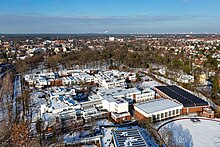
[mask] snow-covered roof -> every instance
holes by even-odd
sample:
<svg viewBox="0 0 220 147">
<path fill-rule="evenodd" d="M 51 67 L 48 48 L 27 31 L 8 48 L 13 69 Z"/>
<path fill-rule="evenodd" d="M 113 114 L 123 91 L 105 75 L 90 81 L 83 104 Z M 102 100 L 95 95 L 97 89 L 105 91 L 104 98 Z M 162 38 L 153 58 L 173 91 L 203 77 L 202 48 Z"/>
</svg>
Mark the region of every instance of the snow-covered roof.
<svg viewBox="0 0 220 147">
<path fill-rule="evenodd" d="M 125 117 L 125 116 L 129 116 L 131 114 L 129 112 L 117 113 L 112 112 L 111 114 L 118 118 Z"/>
<path fill-rule="evenodd" d="M 148 143 L 144 139 L 143 134 L 142 134 L 140 129 L 138 128 L 140 127 L 134 126 L 131 126 L 127 127 L 122 127 L 116 128 L 113 132 L 113 137 L 115 141 L 117 147 L 121 146 L 128 147 L 130 146 L 135 147 L 139 147 L 141 146 L 148 147 Z"/>
<path fill-rule="evenodd" d="M 96 99 L 98 100 L 92 100 L 80 103 L 82 104 L 80 105 L 84 108 L 85 106 L 86 108 L 89 107 L 93 107 L 94 105 L 98 105 L 102 104 L 102 103 L 101 99 Z"/>
<path fill-rule="evenodd" d="M 50 101 L 50 106 L 53 110 L 58 109 L 62 109 L 68 107 L 68 105 L 62 102 L 55 100 L 57 99 L 53 99 L 51 100 Z"/>
<path fill-rule="evenodd" d="M 108 89 L 102 88 L 98 91 L 102 94 L 110 94 L 115 97 L 122 95 L 131 94 L 132 93 L 139 94 L 142 92 L 136 88 L 132 88 L 128 89 L 117 87 L 118 88 Z"/>
<path fill-rule="evenodd" d="M 179 104 L 175 102 L 168 99 L 160 98 L 161 99 L 157 99 L 149 101 L 135 105 L 135 106 L 143 111 L 148 114 L 150 114 L 160 111 L 168 109 L 177 107 L 182 106 L 184 105 L 180 104 Z"/>
<path fill-rule="evenodd" d="M 143 89 L 146 88 L 151 88 L 152 89 L 156 86 L 160 86 L 161 84 L 156 81 L 147 81 L 143 82 L 138 86 Z"/>
</svg>

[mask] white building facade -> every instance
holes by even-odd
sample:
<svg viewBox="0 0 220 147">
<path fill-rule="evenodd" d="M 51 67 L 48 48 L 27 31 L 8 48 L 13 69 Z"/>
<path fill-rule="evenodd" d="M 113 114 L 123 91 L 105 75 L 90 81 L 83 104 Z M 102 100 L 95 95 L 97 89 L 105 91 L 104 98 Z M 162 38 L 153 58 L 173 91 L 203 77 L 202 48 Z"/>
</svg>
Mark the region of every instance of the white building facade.
<svg viewBox="0 0 220 147">
<path fill-rule="evenodd" d="M 164 120 L 173 117 L 181 115 L 182 110 L 183 106 L 184 105 L 175 102 L 168 99 L 166 99 L 160 98 L 162 99 L 157 99 L 149 101 L 144 103 L 138 104 L 134 106 L 135 113 L 135 117 L 139 119 L 150 118 L 152 122 L 157 121 Z"/>
</svg>

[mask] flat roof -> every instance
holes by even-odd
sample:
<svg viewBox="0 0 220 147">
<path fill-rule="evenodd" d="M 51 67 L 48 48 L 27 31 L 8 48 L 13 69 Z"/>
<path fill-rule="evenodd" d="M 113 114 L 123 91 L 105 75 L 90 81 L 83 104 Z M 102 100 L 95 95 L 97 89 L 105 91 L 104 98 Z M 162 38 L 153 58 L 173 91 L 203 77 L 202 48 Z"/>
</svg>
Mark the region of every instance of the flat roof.
<svg viewBox="0 0 220 147">
<path fill-rule="evenodd" d="M 82 108 L 85 109 L 90 107 L 94 107 L 94 105 L 102 105 L 102 100 L 100 99 L 96 100 L 91 100 L 84 102 L 80 103 Z"/>
<path fill-rule="evenodd" d="M 103 99 L 109 101 L 110 102 L 114 102 L 118 104 L 123 103 L 129 103 L 127 101 L 121 98 L 116 98 L 110 94 L 105 94 L 103 97 Z"/>
<path fill-rule="evenodd" d="M 154 87 L 156 88 L 171 98 L 174 99 L 183 104 L 184 107 L 190 107 L 203 106 L 207 106 L 208 104 L 209 103 L 204 100 L 190 93 L 185 90 L 174 85 L 170 85 L 168 86 L 158 86 Z"/>
<path fill-rule="evenodd" d="M 168 109 L 173 108 L 180 106 L 182 106 L 182 104 L 179 104 L 173 101 L 168 99 L 160 98 L 161 99 L 156 99 L 152 100 L 142 103 L 135 105 L 135 106 L 143 111 L 148 114 L 154 113 L 160 111 Z"/>
<path fill-rule="evenodd" d="M 144 147 L 148 147 L 148 143 L 144 139 L 143 135 L 140 130 L 139 127 L 135 126 L 131 126 L 127 127 L 123 127 L 115 128 L 117 129 L 113 130 L 113 134 L 116 146 L 119 147 L 124 147 L 128 146 L 137 147 L 143 146 Z"/>
<path fill-rule="evenodd" d="M 56 99 L 52 99 L 51 101 L 50 99 L 50 106 L 51 106 L 53 110 L 67 108 L 68 106 L 68 105 L 62 102 L 57 102 L 57 100 Z"/>
<path fill-rule="evenodd" d="M 131 88 L 127 89 L 119 87 L 115 87 L 117 88 L 110 89 L 100 88 L 99 91 L 101 94 L 110 94 L 114 96 L 117 96 L 124 95 L 132 93 L 140 93 L 141 95 L 141 91 L 136 88 Z M 151 91 L 150 88 L 149 91 Z"/>
<path fill-rule="evenodd" d="M 113 115 L 117 117 L 118 118 L 128 116 L 130 116 L 130 113 L 129 112 L 115 113 L 114 112 L 110 114 Z"/>
</svg>

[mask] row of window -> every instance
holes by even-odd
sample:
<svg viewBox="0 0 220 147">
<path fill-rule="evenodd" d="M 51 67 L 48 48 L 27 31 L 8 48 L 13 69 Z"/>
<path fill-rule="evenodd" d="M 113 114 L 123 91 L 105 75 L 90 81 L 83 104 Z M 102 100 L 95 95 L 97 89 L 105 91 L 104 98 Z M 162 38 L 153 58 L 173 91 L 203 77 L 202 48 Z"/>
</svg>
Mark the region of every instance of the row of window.
<svg viewBox="0 0 220 147">
<path fill-rule="evenodd" d="M 180 114 L 181 113 L 181 109 L 177 109 L 175 110 L 174 110 L 167 112 L 155 115 L 151 116 L 153 117 L 153 120 L 157 120 L 162 119 L 176 115 Z"/>
<path fill-rule="evenodd" d="M 148 98 L 146 99 L 150 98 L 154 98 L 154 95 L 150 95 L 148 96 L 137 96 L 136 99 L 137 99 Z"/>
<path fill-rule="evenodd" d="M 143 99 L 137 99 L 136 101 L 137 103 L 142 102 L 148 101 L 153 99 L 155 98 L 147 98 Z"/>
</svg>

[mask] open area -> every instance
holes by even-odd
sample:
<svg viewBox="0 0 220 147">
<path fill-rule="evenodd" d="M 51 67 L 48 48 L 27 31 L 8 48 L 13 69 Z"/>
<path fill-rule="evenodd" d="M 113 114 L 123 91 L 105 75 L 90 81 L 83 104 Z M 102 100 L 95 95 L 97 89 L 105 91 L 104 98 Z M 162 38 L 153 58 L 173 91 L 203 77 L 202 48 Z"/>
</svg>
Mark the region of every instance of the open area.
<svg viewBox="0 0 220 147">
<path fill-rule="evenodd" d="M 197 121 L 195 121 L 191 119 L 176 120 L 176 121 L 169 123 L 161 128 L 160 132 L 163 132 L 165 129 L 166 128 L 170 129 L 172 131 L 173 137 L 178 143 L 184 145 L 182 146 L 186 146 L 191 147 L 191 146 L 198 147 L 219 147 L 220 145 L 220 120 L 218 119 L 209 120 L 207 119 L 199 119 L 199 117 Z"/>
</svg>

